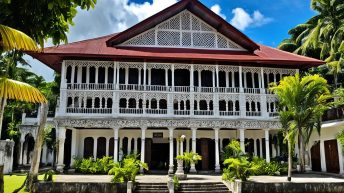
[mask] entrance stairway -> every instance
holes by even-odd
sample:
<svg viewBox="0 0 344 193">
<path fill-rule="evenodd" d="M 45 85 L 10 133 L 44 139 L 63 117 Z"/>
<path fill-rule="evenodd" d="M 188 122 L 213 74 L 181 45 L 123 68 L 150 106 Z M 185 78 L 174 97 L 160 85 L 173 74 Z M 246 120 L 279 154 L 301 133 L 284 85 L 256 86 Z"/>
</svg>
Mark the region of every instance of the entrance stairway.
<svg viewBox="0 0 344 193">
<path fill-rule="evenodd" d="M 179 193 L 230 193 L 230 192 L 226 186 L 221 182 L 213 182 L 195 183 L 189 183 L 185 182 L 187 183 L 181 183 L 180 186 Z"/>
<path fill-rule="evenodd" d="M 169 193 L 167 186 L 167 183 L 137 183 L 135 188 L 134 193 Z"/>
<path fill-rule="evenodd" d="M 231 193 L 228 189 L 223 183 L 219 182 L 212 182 L 196 183 L 192 183 L 184 182 L 186 183 L 181 183 L 180 186 L 179 190 L 176 192 L 181 193 Z M 135 188 L 134 193 L 167 193 L 169 192 L 166 183 L 137 183 Z"/>
</svg>

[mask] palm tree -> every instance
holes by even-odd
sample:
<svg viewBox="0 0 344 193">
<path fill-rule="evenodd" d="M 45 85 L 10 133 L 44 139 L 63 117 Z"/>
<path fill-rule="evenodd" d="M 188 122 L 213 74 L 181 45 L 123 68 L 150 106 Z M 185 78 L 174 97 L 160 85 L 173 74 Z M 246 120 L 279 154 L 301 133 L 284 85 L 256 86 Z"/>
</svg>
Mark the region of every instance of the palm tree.
<svg viewBox="0 0 344 193">
<path fill-rule="evenodd" d="M 3 25 L 0 24 L 0 49 L 2 52 L 5 51 L 9 51 L 14 49 L 18 50 L 33 51 L 38 51 L 39 49 L 37 46 L 36 42 L 24 33 L 22 32 L 7 26 Z"/>
<path fill-rule="evenodd" d="M 334 78 L 335 89 L 337 86 L 338 73 L 341 73 L 341 68 L 344 64 L 344 2 L 341 0 L 311 0 L 311 8 L 319 13 L 308 20 L 306 23 L 297 25 L 297 26 L 289 31 L 291 37 L 283 41 L 279 46 L 280 49 L 291 52 L 325 60 L 330 71 Z"/>
<path fill-rule="evenodd" d="M 40 107 L 41 115 L 37 135 L 32 162 L 29 174 L 27 180 L 27 184 L 30 190 L 32 184 L 37 178 L 38 171 L 39 167 L 40 157 L 43 140 L 43 133 L 45 125 L 47 114 L 47 101 L 43 94 L 39 90 L 28 84 L 8 78 L 8 74 L 3 74 L 0 77 L 0 138 L 1 136 L 2 120 L 3 118 L 4 108 L 8 99 L 16 100 L 35 103 L 41 103 L 41 109 Z M 0 48 L 1 52 L 6 51 L 17 50 L 34 51 L 38 51 L 37 43 L 25 34 L 19 31 L 9 27 L 0 24 Z"/>
<path fill-rule="evenodd" d="M 288 145 L 288 181 L 291 181 L 292 169 L 292 162 L 293 148 L 295 144 L 295 129 L 294 124 L 291 123 L 292 119 L 291 112 L 286 110 L 279 112 L 279 119 L 281 123 L 283 133 L 284 137 L 284 140 L 287 141 Z"/>
<path fill-rule="evenodd" d="M 320 118 L 326 108 L 329 104 L 329 100 L 331 97 L 327 82 L 326 80 L 318 75 L 308 75 L 302 78 L 297 73 L 295 76 L 291 76 L 285 77 L 280 81 L 279 85 L 272 85 L 271 90 L 277 94 L 279 100 L 280 110 L 279 110 L 282 115 L 284 111 L 288 111 L 288 116 L 290 116 L 290 121 L 295 128 L 294 132 L 298 139 L 299 145 L 300 161 L 301 171 L 304 172 L 305 170 L 305 147 L 308 137 L 315 127 L 318 128 L 316 125 L 318 125 L 320 121 Z"/>
</svg>

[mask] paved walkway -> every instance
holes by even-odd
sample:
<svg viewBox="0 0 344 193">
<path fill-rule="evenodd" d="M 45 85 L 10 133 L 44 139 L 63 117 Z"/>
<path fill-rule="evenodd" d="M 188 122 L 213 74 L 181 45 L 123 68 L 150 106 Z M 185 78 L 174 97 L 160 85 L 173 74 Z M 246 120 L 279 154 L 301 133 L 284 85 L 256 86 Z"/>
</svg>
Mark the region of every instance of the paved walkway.
<svg viewBox="0 0 344 193">
<path fill-rule="evenodd" d="M 344 182 L 344 179 L 338 177 L 326 175 L 316 174 L 293 174 L 292 177 L 292 182 L 297 183 L 333 183 Z M 287 180 L 287 176 L 253 176 L 248 179 L 251 181 L 259 182 L 263 183 L 280 182 L 288 182 Z"/>
<path fill-rule="evenodd" d="M 102 182 L 106 183 L 111 181 L 112 175 L 55 175 L 55 182 L 82 182 L 87 183 L 85 182 L 93 183 L 91 182 L 97 183 Z M 339 177 L 317 174 L 293 174 L 292 178 L 292 182 L 299 183 L 334 182 L 334 183 L 339 182 L 344 182 L 344 179 Z M 194 175 L 188 174 L 188 180 L 179 182 L 183 183 L 187 183 L 185 182 L 194 183 L 217 182 L 222 182 L 222 177 L 219 175 Z M 137 182 L 144 183 L 167 183 L 168 179 L 167 175 L 138 175 L 137 178 Z M 275 182 L 287 182 L 287 176 L 253 176 L 248 180 L 252 181 L 264 183 Z"/>
</svg>

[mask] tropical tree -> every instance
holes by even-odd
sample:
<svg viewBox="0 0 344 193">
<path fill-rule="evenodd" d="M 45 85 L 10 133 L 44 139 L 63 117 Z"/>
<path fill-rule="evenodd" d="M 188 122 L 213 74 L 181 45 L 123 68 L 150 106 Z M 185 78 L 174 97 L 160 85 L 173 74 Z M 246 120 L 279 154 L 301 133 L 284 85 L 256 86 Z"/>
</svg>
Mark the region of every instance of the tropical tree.
<svg viewBox="0 0 344 193">
<path fill-rule="evenodd" d="M 293 151 L 295 143 L 295 133 L 296 135 L 294 124 L 291 122 L 292 120 L 291 112 L 285 109 L 284 111 L 280 111 L 279 114 L 279 119 L 281 124 L 284 137 L 285 137 L 284 140 L 287 141 L 288 147 L 288 178 L 287 176 L 288 181 L 291 181 L 292 169 L 292 161 Z"/>
<path fill-rule="evenodd" d="M 327 63 L 327 68 L 329 69 L 329 73 L 333 75 L 335 89 L 338 85 L 338 74 L 342 73 L 342 68 L 344 64 L 344 2 L 341 0 L 311 0 L 311 8 L 318 13 L 318 14 L 309 19 L 306 23 L 297 25 L 297 26 L 289 31 L 290 38 L 284 40 L 279 46 L 280 49 L 291 52 L 325 60 Z"/>
<path fill-rule="evenodd" d="M 300 158 L 300 168 L 303 173 L 305 170 L 305 147 L 310 135 L 316 127 L 320 131 L 320 124 L 321 116 L 328 107 L 329 109 L 329 100 L 331 96 L 328 85 L 326 80 L 318 75 L 308 75 L 302 78 L 298 73 L 294 76 L 284 77 L 278 85 L 272 85 L 271 90 L 278 96 L 280 109 L 279 110 L 283 120 L 282 121 L 283 126 L 288 132 L 289 134 L 291 130 L 298 139 Z M 294 129 L 290 130 L 289 123 L 293 125 Z M 288 139 L 291 140 L 293 136 L 289 136 Z M 284 119 L 288 120 L 290 121 L 285 121 Z"/>
</svg>

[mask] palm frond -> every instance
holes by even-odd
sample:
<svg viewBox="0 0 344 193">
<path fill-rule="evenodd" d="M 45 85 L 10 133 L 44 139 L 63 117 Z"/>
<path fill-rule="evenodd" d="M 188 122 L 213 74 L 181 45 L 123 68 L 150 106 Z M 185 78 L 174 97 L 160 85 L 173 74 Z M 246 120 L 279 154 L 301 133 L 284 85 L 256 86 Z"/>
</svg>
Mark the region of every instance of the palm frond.
<svg viewBox="0 0 344 193">
<path fill-rule="evenodd" d="M 36 42 L 27 35 L 26 34 L 22 32 L 7 26 L 3 25 L 0 24 L 0 49 L 4 51 L 14 50 L 12 49 L 27 51 L 39 51 L 39 49 L 37 46 Z"/>
<path fill-rule="evenodd" d="M 4 78 L 0 78 L 0 98 L 17 100 L 22 101 L 36 103 L 47 103 L 47 101 L 43 94 L 37 89 L 30 85 L 26 83 L 21 82 L 3 77 Z"/>
</svg>

